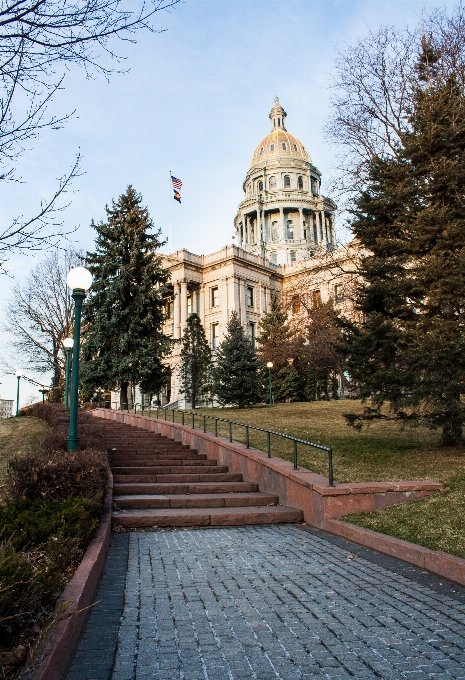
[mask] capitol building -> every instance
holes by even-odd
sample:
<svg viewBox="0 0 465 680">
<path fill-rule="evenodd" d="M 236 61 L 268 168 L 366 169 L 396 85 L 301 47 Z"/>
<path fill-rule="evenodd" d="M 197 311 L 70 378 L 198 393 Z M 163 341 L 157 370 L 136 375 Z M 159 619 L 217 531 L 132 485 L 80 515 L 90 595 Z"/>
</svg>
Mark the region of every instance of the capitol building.
<svg viewBox="0 0 465 680">
<path fill-rule="evenodd" d="M 321 194 L 321 175 L 302 142 L 287 131 L 286 114 L 277 97 L 270 113 L 271 131 L 255 149 L 243 185 L 243 197 L 234 220 L 236 243 L 211 254 L 199 255 L 182 249 L 163 257 L 165 267 L 170 271 L 171 277 L 166 305 L 169 317 L 163 331 L 175 339 L 181 339 L 189 315 L 194 312 L 199 315 L 212 350 L 216 350 L 223 338 L 232 312 L 236 311 L 244 328 L 253 341 L 258 334 L 260 318 L 268 311 L 272 294 L 279 293 L 296 299 L 302 290 L 316 301 L 326 302 L 331 297 L 338 308 L 346 304 L 345 288 L 353 278 L 351 245 L 337 248 L 335 232 L 335 202 Z M 181 343 L 177 343 L 167 362 L 171 369 L 171 380 L 161 397 L 162 404 L 182 408 L 190 407 L 180 390 L 179 372 Z M 140 404 L 140 394 L 136 389 L 135 400 Z M 120 397 L 112 393 L 112 402 Z"/>
</svg>

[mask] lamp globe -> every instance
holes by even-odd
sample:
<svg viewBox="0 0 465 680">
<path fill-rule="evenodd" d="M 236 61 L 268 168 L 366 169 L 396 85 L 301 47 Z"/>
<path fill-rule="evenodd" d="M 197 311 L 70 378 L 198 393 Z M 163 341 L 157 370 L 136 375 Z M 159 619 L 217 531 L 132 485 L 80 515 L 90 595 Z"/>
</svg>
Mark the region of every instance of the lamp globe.
<svg viewBox="0 0 465 680">
<path fill-rule="evenodd" d="M 92 283 L 92 275 L 89 270 L 83 267 L 77 267 L 72 269 L 68 272 L 67 279 L 67 284 L 71 290 L 80 290 L 87 291 L 90 287 Z"/>
<path fill-rule="evenodd" d="M 74 342 L 72 338 L 65 338 L 63 341 L 63 345 L 65 348 L 66 349 L 72 349 L 73 347 Z"/>
<path fill-rule="evenodd" d="M 271 362 L 267 362 L 267 366 L 268 368 L 272 368 L 273 366 L 273 362 L 269 361 Z"/>
</svg>

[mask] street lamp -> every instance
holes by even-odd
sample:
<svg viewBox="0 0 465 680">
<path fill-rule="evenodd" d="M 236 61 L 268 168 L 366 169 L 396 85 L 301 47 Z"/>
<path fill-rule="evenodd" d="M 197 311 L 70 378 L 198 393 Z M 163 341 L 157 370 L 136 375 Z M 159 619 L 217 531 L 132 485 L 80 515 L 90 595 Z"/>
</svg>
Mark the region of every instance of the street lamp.
<svg viewBox="0 0 465 680">
<path fill-rule="evenodd" d="M 19 398 L 20 384 L 20 380 L 22 376 L 22 372 L 18 370 L 17 372 L 16 370 L 17 384 L 17 390 L 16 409 L 16 416 L 20 415 L 19 414 Z"/>
<path fill-rule="evenodd" d="M 44 403 L 45 397 L 45 395 L 49 390 L 45 388 L 43 388 L 38 390 L 42 395 L 42 403 Z"/>
<path fill-rule="evenodd" d="M 78 424 L 78 402 L 79 380 L 80 329 L 82 305 L 86 292 L 92 284 L 92 275 L 85 267 L 77 267 L 70 270 L 67 276 L 67 284 L 72 291 L 72 296 L 75 302 L 74 315 L 73 356 L 72 377 L 71 381 L 70 420 L 68 440 L 68 452 L 76 451 L 79 447 Z"/>
<path fill-rule="evenodd" d="M 271 370 L 273 366 L 273 362 L 269 361 L 271 362 L 267 362 L 268 371 L 269 375 L 269 405 L 273 404 L 272 385 L 272 383 Z"/>
<path fill-rule="evenodd" d="M 65 338 L 63 341 L 63 345 L 65 349 L 66 355 L 65 383 L 65 398 L 64 403 L 66 409 L 69 405 L 69 382 L 70 360 L 70 356 L 73 346 L 74 342 L 72 338 Z"/>
</svg>

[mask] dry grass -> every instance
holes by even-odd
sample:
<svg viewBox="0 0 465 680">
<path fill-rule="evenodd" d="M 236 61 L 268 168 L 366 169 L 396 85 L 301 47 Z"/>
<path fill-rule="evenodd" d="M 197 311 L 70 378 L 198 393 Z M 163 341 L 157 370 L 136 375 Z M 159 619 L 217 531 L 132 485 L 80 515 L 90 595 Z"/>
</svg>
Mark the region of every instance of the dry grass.
<svg viewBox="0 0 465 680">
<path fill-rule="evenodd" d="M 360 432 L 347 426 L 343 413 L 363 411 L 361 401 L 331 401 L 260 406 L 250 409 L 199 409 L 196 418 L 196 427 L 203 428 L 203 414 L 250 424 L 288 434 L 333 448 L 335 481 L 339 482 L 388 481 L 430 479 L 442 482 L 447 486 L 445 491 L 435 495 L 368 514 L 351 516 L 346 519 L 358 525 L 465 558 L 465 448 L 443 448 L 436 446 L 440 434 L 425 427 L 400 426 L 391 422 L 376 422 Z M 298 465 L 328 476 L 327 454 L 300 444 L 298 448 Z M 292 444 L 272 436 L 272 454 L 292 461 Z M 250 430 L 250 445 L 266 451 L 266 436 Z M 244 442 L 244 429 L 237 426 L 233 428 L 233 440 Z M 229 426 L 219 423 L 219 434 L 229 437 Z M 214 422 L 207 418 L 207 429 L 212 433 Z M 186 424 L 191 424 L 191 417 L 186 415 Z M 180 421 L 181 415 L 176 413 L 176 422 Z"/>
<path fill-rule="evenodd" d="M 7 467 L 8 461 L 16 455 L 20 456 L 35 452 L 38 448 L 49 431 L 48 427 L 44 421 L 33 417 L 16 417 L 12 418 L 0 420 L 0 503 L 6 499 L 6 485 Z"/>
</svg>

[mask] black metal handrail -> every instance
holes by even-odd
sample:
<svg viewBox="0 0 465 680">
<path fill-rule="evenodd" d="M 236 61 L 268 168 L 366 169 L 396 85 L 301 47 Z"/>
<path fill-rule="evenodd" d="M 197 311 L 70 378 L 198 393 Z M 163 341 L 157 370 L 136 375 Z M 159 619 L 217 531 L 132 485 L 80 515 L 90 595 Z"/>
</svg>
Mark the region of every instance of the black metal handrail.
<svg viewBox="0 0 465 680">
<path fill-rule="evenodd" d="M 223 418 L 177 409 L 167 409 L 163 407 L 154 407 L 137 404 L 132 404 L 135 414 L 139 406 L 143 416 L 145 411 L 147 411 L 150 418 L 152 411 L 156 411 L 156 418 L 159 419 L 159 413 L 161 410 L 164 414 L 164 421 L 168 420 L 167 413 L 171 411 L 171 422 L 175 423 L 175 412 L 181 413 L 181 424 L 185 425 L 185 416 L 190 415 L 192 419 L 190 425 L 195 430 L 195 418 L 203 418 L 203 431 L 207 433 L 206 424 L 207 419 L 215 421 L 214 428 L 214 435 L 218 438 L 218 422 L 229 423 L 229 441 L 233 442 L 232 431 L 233 425 L 245 428 L 245 444 L 246 448 L 250 448 L 250 430 L 262 432 L 267 435 L 267 455 L 271 459 L 271 435 L 276 436 L 293 442 L 293 459 L 294 469 L 298 470 L 298 444 L 312 447 L 327 452 L 328 456 L 328 472 L 329 486 L 334 486 L 333 463 L 332 448 L 319 444 L 301 439 L 293 436 L 253 425 L 238 422 Z M 127 408 L 121 410 L 127 410 L 129 413 L 129 404 L 124 404 Z"/>
</svg>

